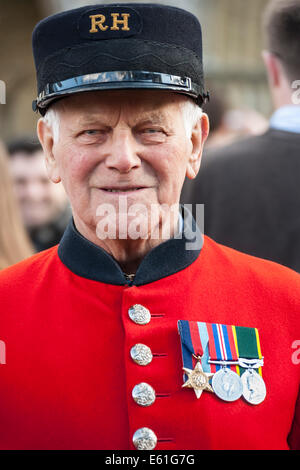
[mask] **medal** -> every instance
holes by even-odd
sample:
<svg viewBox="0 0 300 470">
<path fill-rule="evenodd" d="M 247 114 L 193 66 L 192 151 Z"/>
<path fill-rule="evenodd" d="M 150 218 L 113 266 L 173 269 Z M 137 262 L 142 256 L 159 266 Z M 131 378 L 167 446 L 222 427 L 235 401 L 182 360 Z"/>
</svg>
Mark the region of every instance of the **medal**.
<svg viewBox="0 0 300 470">
<path fill-rule="evenodd" d="M 201 397 L 203 391 L 214 392 L 209 382 L 210 379 L 213 375 L 210 370 L 210 366 L 207 361 L 208 355 L 207 345 L 208 343 L 208 338 L 207 333 L 205 334 L 206 329 L 199 328 L 200 324 L 199 322 L 190 321 L 178 321 L 178 327 L 181 340 L 183 365 L 184 377 L 184 381 L 183 388 L 190 388 L 194 389 L 197 399 Z"/>
<path fill-rule="evenodd" d="M 183 367 L 184 372 L 186 372 L 188 376 L 188 380 L 181 386 L 184 388 L 193 388 L 195 392 L 197 399 L 199 399 L 203 391 L 206 390 L 212 392 L 214 391 L 209 383 L 209 378 L 214 375 L 211 373 L 204 373 L 201 365 L 200 358 L 198 358 L 195 368 L 192 370 Z"/>
<path fill-rule="evenodd" d="M 207 324 L 207 328 L 209 339 L 209 363 L 211 364 L 212 370 L 216 369 L 217 371 L 214 375 L 212 381 L 212 386 L 215 393 L 222 400 L 230 402 L 237 400 L 241 397 L 243 389 L 242 383 L 240 377 L 236 372 L 236 367 L 238 364 L 238 354 L 233 332 L 232 326 L 217 324 Z"/>
<path fill-rule="evenodd" d="M 235 327 L 236 339 L 239 356 L 240 371 L 243 388 L 243 398 L 249 403 L 253 405 L 257 405 L 261 403 L 265 400 L 267 392 L 266 391 L 266 386 L 262 377 L 261 367 L 263 362 L 258 331 L 256 328 Z M 259 370 L 258 374 L 255 369 Z"/>
<path fill-rule="evenodd" d="M 212 379 L 212 386 L 215 393 L 219 398 L 225 401 L 231 402 L 236 400 L 240 398 L 243 392 L 243 387 L 242 382 L 240 378 L 237 374 L 226 367 L 224 367 L 215 373 Z"/>
<path fill-rule="evenodd" d="M 260 375 L 253 369 L 249 368 L 242 375 L 241 379 L 243 386 L 243 396 L 245 400 L 249 403 L 253 405 L 257 405 L 261 403 L 265 400 L 266 396 L 266 387 L 264 381 Z"/>
<path fill-rule="evenodd" d="M 227 402 L 232 402 L 237 400 L 242 396 L 248 404 L 257 405 L 263 402 L 266 396 L 266 387 L 262 377 L 263 358 L 261 351 L 258 330 L 254 328 L 241 327 L 226 325 L 182 320 L 177 323 L 181 341 L 183 366 L 185 374 L 183 388 L 193 388 L 198 399 L 204 391 L 214 392 L 217 397 Z"/>
</svg>

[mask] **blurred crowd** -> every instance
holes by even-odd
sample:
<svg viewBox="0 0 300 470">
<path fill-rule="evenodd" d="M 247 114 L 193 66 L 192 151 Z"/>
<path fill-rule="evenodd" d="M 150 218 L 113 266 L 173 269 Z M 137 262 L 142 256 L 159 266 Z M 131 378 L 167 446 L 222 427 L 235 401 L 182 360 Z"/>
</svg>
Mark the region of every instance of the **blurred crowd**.
<svg viewBox="0 0 300 470">
<path fill-rule="evenodd" d="M 199 175 L 193 182 L 186 181 L 182 195 L 182 202 L 192 204 L 195 211 L 195 204 L 204 204 L 204 232 L 218 242 L 243 252 L 279 263 L 300 272 L 300 187 L 299 183 L 300 165 L 300 101 L 299 97 L 300 79 L 300 0 L 271 0 L 267 6 L 262 19 L 264 38 L 264 46 L 262 56 L 268 78 L 269 90 L 274 110 L 268 123 L 253 113 L 228 110 L 217 96 L 211 100 L 207 110 L 212 122 L 212 133 L 204 154 Z M 213 111 L 210 115 L 210 105 Z"/>
<path fill-rule="evenodd" d="M 239 109 L 232 109 L 219 90 L 211 89 L 211 99 L 204 109 L 210 119 L 210 135 L 207 142 L 199 175 L 193 182 L 187 181 L 183 188 L 181 202 L 192 204 L 194 209 L 197 204 L 205 204 L 205 233 L 221 243 L 249 254 L 278 262 L 300 272 L 300 185 L 298 181 L 300 169 L 300 100 L 295 100 L 295 83 L 300 80 L 300 0 L 271 0 L 264 14 L 263 21 L 265 40 L 262 52 L 274 110 L 270 120 L 241 103 Z M 34 136 L 19 138 L 0 147 L 0 190 L 1 218 L 0 241 L 0 269 L 15 263 L 34 253 L 48 248 L 58 243 L 71 216 L 70 206 L 61 184 L 54 185 L 47 177 L 42 148 Z"/>
<path fill-rule="evenodd" d="M 18 262 L 35 253 L 49 248 L 59 243 L 62 235 L 71 216 L 71 212 L 67 197 L 62 185 L 54 185 L 47 176 L 42 147 L 34 136 L 18 138 L 5 145 L 1 143 L 0 150 L 0 175 L 1 181 L 0 188 L 1 194 L 0 199 L 1 211 L 0 248 L 0 270 Z"/>
</svg>

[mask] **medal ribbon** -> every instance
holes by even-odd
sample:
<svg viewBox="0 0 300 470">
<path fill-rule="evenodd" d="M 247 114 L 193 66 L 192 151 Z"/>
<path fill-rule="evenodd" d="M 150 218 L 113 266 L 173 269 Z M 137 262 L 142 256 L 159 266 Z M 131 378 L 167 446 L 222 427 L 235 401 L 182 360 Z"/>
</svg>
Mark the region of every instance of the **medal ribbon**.
<svg viewBox="0 0 300 470">
<path fill-rule="evenodd" d="M 258 330 L 254 328 L 240 327 L 228 325 L 182 320 L 178 321 L 178 330 L 180 335 L 182 352 L 183 367 L 189 369 L 194 369 L 197 361 L 196 357 L 201 357 L 202 370 L 207 373 L 218 371 L 224 365 L 232 370 L 241 376 L 247 367 L 259 368 L 258 372 L 262 375 L 261 368 L 263 364 L 263 358 L 261 352 Z M 215 364 L 214 362 L 222 364 Z"/>
<path fill-rule="evenodd" d="M 254 364 L 254 368 L 256 363 L 252 361 L 256 359 L 259 365 L 261 365 L 263 357 L 261 351 L 259 335 L 257 328 L 237 327 L 233 327 L 235 336 L 240 363 L 243 364 L 243 363 L 247 364 L 247 359 L 249 359 L 249 365 Z M 240 374 L 241 376 L 246 369 L 244 367 L 240 367 Z M 262 377 L 262 370 L 260 366 L 258 372 Z"/>
<path fill-rule="evenodd" d="M 211 372 L 211 367 L 208 361 L 209 357 L 208 348 L 208 341 L 209 341 L 206 323 L 193 321 L 181 320 L 178 323 L 178 329 L 181 341 L 183 367 L 189 369 L 194 369 L 197 361 L 196 357 L 202 358 L 201 363 L 204 372 L 208 373 Z"/>
<path fill-rule="evenodd" d="M 218 324 L 214 324 L 206 323 L 209 339 L 208 348 L 209 346 L 209 359 L 212 361 L 222 362 L 226 362 L 229 367 L 233 370 L 238 373 L 239 366 L 235 364 L 230 365 L 230 363 L 237 362 L 239 357 L 237 348 L 237 344 L 235 340 L 234 335 L 233 327 L 228 325 Z M 211 368 L 212 372 L 218 371 L 223 365 L 217 364 L 211 364 Z"/>
</svg>

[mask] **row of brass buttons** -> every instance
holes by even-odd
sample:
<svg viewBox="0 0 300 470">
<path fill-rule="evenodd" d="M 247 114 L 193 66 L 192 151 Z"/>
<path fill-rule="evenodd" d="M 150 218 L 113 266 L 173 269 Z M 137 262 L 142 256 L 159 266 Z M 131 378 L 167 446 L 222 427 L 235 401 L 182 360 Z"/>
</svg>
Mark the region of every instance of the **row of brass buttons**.
<svg viewBox="0 0 300 470">
<path fill-rule="evenodd" d="M 157 436 L 152 430 L 144 426 L 136 431 L 133 436 L 133 444 L 137 450 L 154 450 L 157 444 Z M 140 406 L 146 407 L 150 406 L 155 402 L 156 396 L 155 390 L 148 383 L 141 383 L 134 386 L 132 393 L 133 400 Z M 153 356 L 151 349 L 143 344 L 139 343 L 131 348 L 130 355 L 133 361 L 140 366 L 147 366 L 152 362 Z M 137 304 L 129 308 L 128 315 L 133 322 L 139 325 L 147 325 L 151 320 L 151 315 L 149 310 L 141 305 Z"/>
</svg>

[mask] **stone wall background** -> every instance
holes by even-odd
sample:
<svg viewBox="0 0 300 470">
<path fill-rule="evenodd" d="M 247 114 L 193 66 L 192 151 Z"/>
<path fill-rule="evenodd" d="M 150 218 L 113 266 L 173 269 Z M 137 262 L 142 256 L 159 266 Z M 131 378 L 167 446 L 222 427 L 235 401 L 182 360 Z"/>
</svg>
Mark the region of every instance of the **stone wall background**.
<svg viewBox="0 0 300 470">
<path fill-rule="evenodd" d="M 31 34 L 34 24 L 41 18 L 41 13 L 34 0 L 0 0 L 0 79 L 4 81 L 6 85 L 6 104 L 0 104 L 0 137 L 6 140 L 19 135 L 35 132 L 36 115 L 31 110 L 31 103 L 35 95 L 35 78 L 34 65 L 31 50 Z"/>
</svg>

